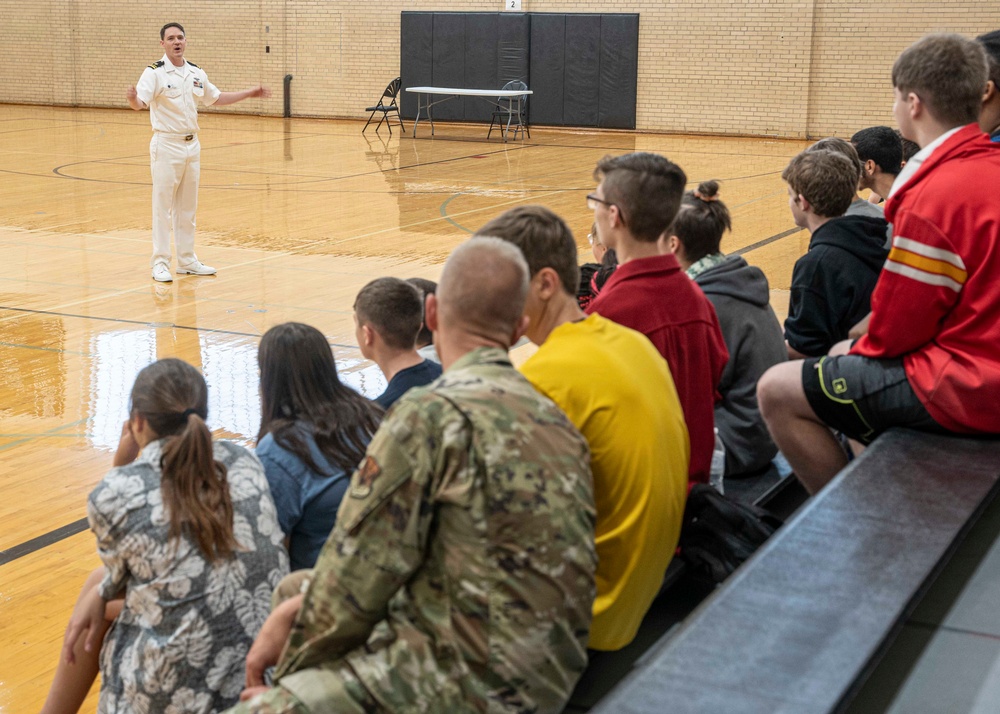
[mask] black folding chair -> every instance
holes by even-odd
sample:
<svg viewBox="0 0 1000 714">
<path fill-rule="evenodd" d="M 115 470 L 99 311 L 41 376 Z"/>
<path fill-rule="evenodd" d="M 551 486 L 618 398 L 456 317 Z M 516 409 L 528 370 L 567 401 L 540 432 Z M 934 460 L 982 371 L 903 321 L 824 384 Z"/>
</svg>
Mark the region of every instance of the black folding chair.
<svg viewBox="0 0 1000 714">
<path fill-rule="evenodd" d="M 518 130 L 523 132 L 530 138 L 527 121 L 527 106 L 528 94 L 523 95 L 498 97 L 495 101 L 496 105 L 491 118 L 491 123 L 487 138 L 489 139 L 495 122 L 499 128 L 509 131 L 512 121 L 516 116 L 517 124 L 514 129 L 514 138 L 516 139 Z M 527 84 L 519 80 L 511 80 L 504 85 L 501 91 L 520 90 L 528 90 Z M 503 125 L 506 119 L 506 127 Z"/>
<path fill-rule="evenodd" d="M 366 124 L 362 131 L 366 130 L 376 113 L 381 113 L 380 120 L 375 128 L 377 133 L 379 129 L 384 121 L 388 127 L 391 135 L 392 134 L 391 123 L 388 119 L 388 113 L 395 113 L 405 134 L 405 127 L 400 116 L 397 102 L 397 98 L 400 88 L 400 78 L 398 77 L 391 81 L 387 86 L 381 96 L 377 105 L 364 108 L 369 111 L 370 115 Z"/>
</svg>

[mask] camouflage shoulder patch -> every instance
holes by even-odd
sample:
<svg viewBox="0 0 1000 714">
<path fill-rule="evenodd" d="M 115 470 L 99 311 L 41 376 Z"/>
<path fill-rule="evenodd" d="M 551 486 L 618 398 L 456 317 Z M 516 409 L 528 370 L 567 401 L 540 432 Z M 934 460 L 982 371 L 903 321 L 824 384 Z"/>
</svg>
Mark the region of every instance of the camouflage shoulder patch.
<svg viewBox="0 0 1000 714">
<path fill-rule="evenodd" d="M 200 70 L 200 66 L 188 60 L 186 60 L 188 64 L 196 68 L 199 68 Z"/>
<path fill-rule="evenodd" d="M 367 498 L 372 492 L 372 486 L 376 478 L 382 473 L 382 469 L 375 458 L 371 456 L 366 456 L 359 468 L 355 479 L 352 480 L 350 491 L 351 498 L 363 499 Z"/>
<path fill-rule="evenodd" d="M 161 59 L 149 65 L 148 67 L 152 69 L 156 69 L 164 65 L 164 61 Z"/>
</svg>

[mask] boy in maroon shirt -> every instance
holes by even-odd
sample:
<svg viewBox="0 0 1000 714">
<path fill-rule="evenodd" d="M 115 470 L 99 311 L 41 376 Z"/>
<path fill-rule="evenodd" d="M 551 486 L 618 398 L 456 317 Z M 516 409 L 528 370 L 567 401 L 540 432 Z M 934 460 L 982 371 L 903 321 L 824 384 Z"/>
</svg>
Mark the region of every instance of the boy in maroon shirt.
<svg viewBox="0 0 1000 714">
<path fill-rule="evenodd" d="M 714 308 L 694 282 L 683 272 L 673 254 L 660 255 L 657 241 L 677 215 L 686 182 L 684 170 L 658 154 L 639 152 L 617 157 L 607 156 L 598 163 L 594 175 L 601 183 L 587 198 L 589 208 L 593 210 L 600 242 L 617 253 L 619 266 L 587 310 L 645 334 L 667 361 L 679 395 L 691 442 L 689 481 L 708 483 L 714 442 L 714 408 L 720 376 L 729 357 Z"/>
</svg>

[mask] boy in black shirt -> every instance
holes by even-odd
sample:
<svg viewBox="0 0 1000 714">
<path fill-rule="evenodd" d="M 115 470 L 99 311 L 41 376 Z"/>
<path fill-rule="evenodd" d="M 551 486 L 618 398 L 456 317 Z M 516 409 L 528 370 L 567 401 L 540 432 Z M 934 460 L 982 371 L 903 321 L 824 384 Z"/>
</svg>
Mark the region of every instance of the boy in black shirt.
<svg viewBox="0 0 1000 714">
<path fill-rule="evenodd" d="M 858 183 L 858 170 L 844 154 L 822 149 L 802 152 L 792 160 L 781 176 L 788 183 L 789 203 L 796 225 L 808 229 L 812 235 L 807 253 L 796 262 L 793 271 L 789 310 L 785 325 L 785 337 L 790 360 L 823 355 L 837 342 L 847 338 L 850 328 L 869 313 L 871 295 L 888 252 L 885 246 L 887 223 L 883 218 L 855 215 L 843 216 L 855 196 Z"/>
<path fill-rule="evenodd" d="M 370 281 L 358 294 L 354 306 L 357 339 L 362 355 L 378 365 L 388 382 L 385 392 L 373 401 L 387 410 L 410 388 L 430 383 L 442 374 L 441 365 L 418 355 L 415 345 L 423 320 L 423 295 L 415 286 L 401 279 L 386 277 Z"/>
</svg>

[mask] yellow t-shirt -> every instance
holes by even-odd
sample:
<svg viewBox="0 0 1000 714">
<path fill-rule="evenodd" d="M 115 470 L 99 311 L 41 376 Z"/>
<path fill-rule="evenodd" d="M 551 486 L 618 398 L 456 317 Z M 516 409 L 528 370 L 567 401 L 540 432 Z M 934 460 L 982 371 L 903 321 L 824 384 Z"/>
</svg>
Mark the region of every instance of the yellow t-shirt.
<svg viewBox="0 0 1000 714">
<path fill-rule="evenodd" d="M 597 585 L 589 647 L 599 650 L 617 650 L 631 642 L 658 590 L 678 542 L 687 492 L 690 445 L 682 409 L 667 363 L 645 335 L 594 314 L 584 320 L 560 325 L 521 367 L 522 373 L 537 389 L 558 404 L 590 443 L 596 508 Z"/>
</svg>

